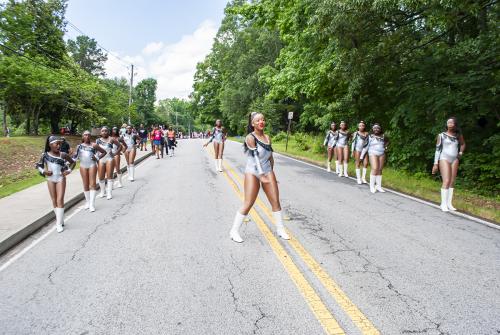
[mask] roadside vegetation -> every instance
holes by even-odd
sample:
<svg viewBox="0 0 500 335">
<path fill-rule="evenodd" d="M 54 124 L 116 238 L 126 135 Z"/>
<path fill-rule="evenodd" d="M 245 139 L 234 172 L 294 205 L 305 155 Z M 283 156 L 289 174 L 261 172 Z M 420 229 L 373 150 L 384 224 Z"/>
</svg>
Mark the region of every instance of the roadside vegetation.
<svg viewBox="0 0 500 335">
<path fill-rule="evenodd" d="M 389 167 L 385 167 L 383 172 L 384 178 L 384 186 L 403 193 L 436 203 L 439 203 L 440 197 L 439 191 L 441 183 L 438 177 L 434 177 L 429 173 L 410 173 Z M 286 151 L 286 134 L 283 132 L 273 136 L 273 148 L 276 152 L 326 168 L 326 149 L 322 146 L 324 137 L 299 133 L 293 134 L 289 137 L 288 148 Z M 485 196 L 466 189 L 460 183 L 460 177 L 454 193 L 456 194 L 454 204 L 456 208 L 462 211 L 500 224 L 500 195 L 494 196 Z M 349 160 L 349 176 L 355 176 L 354 159 Z M 242 142 L 243 137 L 233 137 L 232 140 Z M 337 178 L 333 173 L 331 178 Z M 369 177 L 369 170 L 366 176 Z"/>
</svg>

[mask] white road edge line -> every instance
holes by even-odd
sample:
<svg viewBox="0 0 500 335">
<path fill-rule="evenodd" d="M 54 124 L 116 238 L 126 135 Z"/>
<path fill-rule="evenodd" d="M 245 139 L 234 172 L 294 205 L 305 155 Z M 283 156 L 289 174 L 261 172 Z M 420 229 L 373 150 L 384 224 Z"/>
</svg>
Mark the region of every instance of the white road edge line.
<svg viewBox="0 0 500 335">
<path fill-rule="evenodd" d="M 494 228 L 500 230 L 500 226 L 464 213 L 456 211 L 450 211 L 449 213 L 466 219 L 480 223 L 489 227 Z M 385 188 L 386 191 L 400 196 L 435 208 L 440 209 L 439 206 L 431 202 L 414 197 L 400 192 Z M 275 152 L 274 154 L 278 155 L 284 158 L 292 160 L 321 170 L 326 172 L 326 169 L 316 165 L 296 159 L 292 157 Z M 356 180 L 356 178 L 350 177 L 348 178 L 352 180 Z"/>
<path fill-rule="evenodd" d="M 38 238 L 32 242 L 21 251 L 13 256 L 13 257 L 6 262 L 0 266 L 0 272 L 4 271 L 6 269 L 30 250 L 46 238 L 55 231 L 56 228 L 54 224 L 54 227 L 50 228 L 48 231 Z M 83 209 L 83 206 L 79 206 L 79 207 L 66 217 L 65 218 L 65 222 L 69 221 L 69 220 Z"/>
<path fill-rule="evenodd" d="M 0 266 L 0 272 L 4 271 L 6 269 L 17 260 L 20 258 L 35 246 L 46 238 L 53 232 L 55 231 L 56 227 L 54 226 L 41 236 L 35 240 L 18 253 L 16 254 L 10 259 L 6 262 Z M 65 218 L 65 222 L 69 221 L 71 218 L 82 210 L 84 206 L 79 206 L 70 214 L 66 217 Z M 124 174 L 128 174 L 128 168 Z M 144 159 L 141 163 L 145 161 L 148 161 Z"/>
<path fill-rule="evenodd" d="M 453 215 L 457 216 L 473 221 L 477 222 L 492 228 L 500 230 L 500 226 L 473 216 L 463 213 L 456 211 L 450 211 L 449 213 Z M 386 191 L 400 196 L 438 209 L 440 209 L 439 206 L 431 202 L 424 200 L 396 191 L 385 188 Z M 289 156 L 274 152 L 274 154 L 278 155 L 284 158 L 288 159 L 319 169 L 326 172 L 326 169 L 321 167 Z M 240 144 L 241 143 L 231 140 L 230 141 L 234 143 Z M 355 178 L 349 176 L 349 179 L 356 180 Z"/>
</svg>

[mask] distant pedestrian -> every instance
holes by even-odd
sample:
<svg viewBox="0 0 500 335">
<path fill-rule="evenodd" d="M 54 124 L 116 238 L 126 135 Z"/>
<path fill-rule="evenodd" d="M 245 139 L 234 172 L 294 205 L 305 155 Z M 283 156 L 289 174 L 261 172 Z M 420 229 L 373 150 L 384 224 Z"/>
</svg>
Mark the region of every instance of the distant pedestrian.
<svg viewBox="0 0 500 335">
<path fill-rule="evenodd" d="M 119 136 L 122 136 L 126 131 L 127 124 L 125 123 L 123 123 L 119 131 Z"/>
<path fill-rule="evenodd" d="M 41 175 L 46 177 L 47 183 L 53 206 L 53 209 L 56 216 L 56 229 L 60 234 L 64 229 L 64 198 L 66 187 L 66 176 L 71 172 L 75 165 L 74 160 L 67 154 L 60 151 L 60 148 L 62 141 L 59 137 L 51 135 L 47 138 L 44 151 L 39 161 L 36 166 Z M 65 164 L 68 162 L 69 166 Z"/>
<path fill-rule="evenodd" d="M 67 154 L 71 154 L 70 153 L 71 148 L 70 145 L 65 138 L 66 137 L 60 137 L 61 141 L 62 141 L 60 147 L 60 151 Z"/>
<path fill-rule="evenodd" d="M 153 131 L 152 133 L 154 145 L 154 152 L 156 153 L 157 159 L 161 159 L 160 158 L 161 140 L 163 136 L 162 132 L 161 131 L 158 126 L 155 126 Z"/>
<path fill-rule="evenodd" d="M 167 139 L 168 149 L 170 154 L 170 158 L 174 156 L 174 150 L 176 146 L 176 134 L 171 125 L 167 133 Z"/>
<path fill-rule="evenodd" d="M 140 126 L 138 132 L 139 136 L 141 139 L 140 147 L 140 151 L 143 151 L 143 148 L 146 152 L 147 150 L 147 145 L 148 131 L 145 129 L 143 124 L 140 124 Z"/>
</svg>

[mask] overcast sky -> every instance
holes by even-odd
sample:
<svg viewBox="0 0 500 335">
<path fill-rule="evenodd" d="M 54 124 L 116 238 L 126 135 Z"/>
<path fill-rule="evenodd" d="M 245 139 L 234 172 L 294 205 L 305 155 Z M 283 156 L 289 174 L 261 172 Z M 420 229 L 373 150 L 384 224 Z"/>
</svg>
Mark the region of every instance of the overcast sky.
<svg viewBox="0 0 500 335">
<path fill-rule="evenodd" d="M 136 66 L 137 80 L 152 77 L 158 80 L 157 98 L 161 99 L 173 97 L 186 98 L 192 90 L 193 78 L 197 62 L 202 61 L 209 52 L 214 38 L 221 21 L 227 0 L 107 0 L 69 0 L 66 19 L 92 38 L 96 39 L 99 44 L 128 63 L 132 63 Z M 110 55 L 105 69 L 109 77 L 129 77 L 129 72 L 123 62 Z M 67 37 L 74 39 L 79 33 L 68 24 Z"/>
</svg>

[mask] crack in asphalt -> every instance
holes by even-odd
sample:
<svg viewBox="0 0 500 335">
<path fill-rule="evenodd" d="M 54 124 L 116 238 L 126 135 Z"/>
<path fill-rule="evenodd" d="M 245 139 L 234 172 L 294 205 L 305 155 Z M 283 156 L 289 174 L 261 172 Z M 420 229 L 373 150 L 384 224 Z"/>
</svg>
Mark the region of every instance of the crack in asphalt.
<svg viewBox="0 0 500 335">
<path fill-rule="evenodd" d="M 99 230 L 102 227 L 111 223 L 128 212 L 122 213 L 120 212 L 125 208 L 130 209 L 134 203 L 136 197 L 139 191 L 149 183 L 146 181 L 141 184 L 132 194 L 130 200 L 121 204 L 119 208 L 115 210 L 110 218 L 99 224 L 88 234 L 86 238 L 77 249 L 74 250 L 71 258 L 62 264 L 58 265 L 48 274 L 47 279 L 49 280 L 50 284 L 55 285 L 53 277 L 60 269 L 76 259 L 77 254 L 82 250 L 85 249 L 88 243 L 92 238 Z"/>
<path fill-rule="evenodd" d="M 431 319 L 425 312 L 425 308 L 420 301 L 410 296 L 399 291 L 388 277 L 383 272 L 385 269 L 376 265 L 358 250 L 350 246 L 344 237 L 339 234 L 336 230 L 330 227 L 332 232 L 338 241 L 335 241 L 336 244 L 340 244 L 340 248 L 336 246 L 332 240 L 320 234 L 325 232 L 318 220 L 310 219 L 308 220 L 301 220 L 303 229 L 309 232 L 310 235 L 327 244 L 331 251 L 329 254 L 336 256 L 343 270 L 342 273 L 348 275 L 352 273 L 358 273 L 375 275 L 386 282 L 386 286 L 401 302 L 405 304 L 407 308 L 411 313 L 415 313 L 433 326 L 419 330 L 405 330 L 408 334 L 415 333 L 425 333 L 431 330 L 438 331 L 440 335 L 445 335 L 446 333 L 440 329 L 442 324 Z M 339 254 L 343 253 L 351 253 L 363 261 L 362 265 L 363 271 L 359 271 L 349 270 L 349 268 L 343 261 Z M 299 217 L 303 218 L 308 217 L 290 208 L 289 212 L 294 217 Z"/>
<path fill-rule="evenodd" d="M 259 326 L 259 322 L 268 317 L 268 315 L 267 315 L 263 312 L 261 307 L 257 305 L 252 305 L 257 308 L 260 314 L 258 318 L 255 320 L 253 325 L 254 327 L 252 332 L 253 334 L 257 334 L 262 328 Z"/>
<path fill-rule="evenodd" d="M 235 313 L 239 313 L 240 315 L 244 316 L 244 311 L 239 308 L 238 300 L 239 300 L 236 296 L 235 291 L 235 287 L 229 276 L 228 275 L 227 279 L 230 285 L 229 291 L 233 300 L 234 310 Z"/>
<path fill-rule="evenodd" d="M 32 297 L 22 304 L 25 305 L 33 301 L 38 297 L 39 292 L 38 288 L 32 295 Z"/>
</svg>

